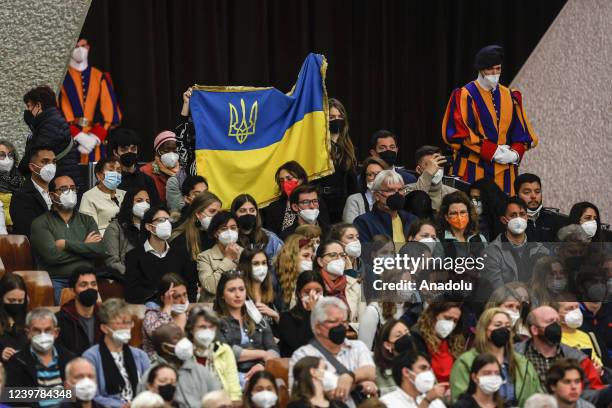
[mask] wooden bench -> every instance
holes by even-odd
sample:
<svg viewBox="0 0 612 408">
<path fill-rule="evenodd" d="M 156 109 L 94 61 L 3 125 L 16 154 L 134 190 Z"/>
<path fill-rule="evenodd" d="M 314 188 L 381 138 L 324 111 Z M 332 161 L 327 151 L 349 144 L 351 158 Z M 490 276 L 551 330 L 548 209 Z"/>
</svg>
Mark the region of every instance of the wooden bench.
<svg viewBox="0 0 612 408">
<path fill-rule="evenodd" d="M 30 243 L 27 237 L 23 235 L 0 235 L 0 258 L 2 259 L 6 273 L 10 273 L 14 271 L 27 270 L 33 270 L 33 259 L 31 251 Z"/>
<path fill-rule="evenodd" d="M 275 378 L 279 393 L 279 407 L 286 407 L 288 403 L 289 397 L 289 385 L 288 381 L 289 367 L 290 358 L 277 358 L 273 359 L 266 360 L 265 370 L 271 373 Z"/>
<path fill-rule="evenodd" d="M 29 270 L 21 270 L 12 272 L 22 277 L 25 281 L 29 298 L 28 305 L 29 310 L 39 307 L 55 306 L 54 297 L 54 292 L 51 280 L 48 273 L 45 271 Z"/>
</svg>

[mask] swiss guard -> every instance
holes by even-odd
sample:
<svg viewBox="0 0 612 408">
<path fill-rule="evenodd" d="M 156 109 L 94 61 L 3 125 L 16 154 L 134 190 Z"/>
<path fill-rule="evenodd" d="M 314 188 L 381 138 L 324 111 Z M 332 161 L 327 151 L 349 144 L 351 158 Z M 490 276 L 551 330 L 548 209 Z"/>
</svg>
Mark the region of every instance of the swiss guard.
<svg viewBox="0 0 612 408">
<path fill-rule="evenodd" d="M 68 70 L 60 91 L 59 102 L 61 109 L 66 120 L 70 125 L 71 134 L 78 145 L 78 149 L 81 154 L 81 163 L 95 162 L 102 158 L 104 153 L 102 146 L 109 129 L 119 126 L 121 119 L 121 113 L 113 87 L 110 75 L 88 64 L 88 55 L 90 47 L 86 39 L 80 39 L 72 52 Z"/>
<path fill-rule="evenodd" d="M 454 154 L 452 173 L 470 183 L 482 178 L 491 179 L 508 195 L 515 195 L 513 184 L 518 172 L 518 166 L 526 151 L 537 145 L 538 139 L 523 110 L 521 92 L 504 87 L 498 83 L 502 68 L 503 48 L 496 45 L 490 45 L 481 49 L 475 56 L 474 68 L 478 71 L 477 79 L 460 88 L 453 91 L 446 110 L 442 126 L 442 135 L 445 143 L 452 147 Z"/>
</svg>

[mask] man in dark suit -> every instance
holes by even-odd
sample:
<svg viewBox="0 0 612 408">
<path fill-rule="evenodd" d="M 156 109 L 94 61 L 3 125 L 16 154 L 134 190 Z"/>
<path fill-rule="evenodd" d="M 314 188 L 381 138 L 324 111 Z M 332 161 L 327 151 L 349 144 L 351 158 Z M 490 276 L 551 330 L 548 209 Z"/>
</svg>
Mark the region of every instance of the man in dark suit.
<svg viewBox="0 0 612 408">
<path fill-rule="evenodd" d="M 55 155 L 51 147 L 40 146 L 32 149 L 29 153 L 29 158 L 23 158 L 28 160 L 28 168 L 31 173 L 30 177 L 25 180 L 20 190 L 13 194 L 10 206 L 10 212 L 13 223 L 13 233 L 24 235 L 30 237 L 31 224 L 34 219 L 48 211 L 52 203 L 48 191 L 48 185 L 55 175 L 56 171 L 56 162 Z"/>
</svg>

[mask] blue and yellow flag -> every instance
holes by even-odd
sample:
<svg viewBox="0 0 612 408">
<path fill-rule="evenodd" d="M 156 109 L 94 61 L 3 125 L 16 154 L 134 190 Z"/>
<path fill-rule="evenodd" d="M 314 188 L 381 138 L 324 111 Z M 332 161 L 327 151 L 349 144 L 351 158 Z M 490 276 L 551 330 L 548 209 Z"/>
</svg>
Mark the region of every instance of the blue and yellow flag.
<svg viewBox="0 0 612 408">
<path fill-rule="evenodd" d="M 197 173 L 207 178 L 210 190 L 222 200 L 224 208 L 228 208 L 231 202 L 237 195 L 245 193 L 251 194 L 261 206 L 267 205 L 277 197 L 279 192 L 274 179 L 277 168 L 289 160 L 295 160 L 305 169 L 310 180 L 332 173 L 333 165 L 329 155 L 328 104 L 324 80 L 327 66 L 324 55 L 309 54 L 300 71 L 297 82 L 289 94 L 284 94 L 277 89 L 235 86 L 195 86 L 190 102 L 191 113 L 196 131 L 196 155 Z"/>
</svg>

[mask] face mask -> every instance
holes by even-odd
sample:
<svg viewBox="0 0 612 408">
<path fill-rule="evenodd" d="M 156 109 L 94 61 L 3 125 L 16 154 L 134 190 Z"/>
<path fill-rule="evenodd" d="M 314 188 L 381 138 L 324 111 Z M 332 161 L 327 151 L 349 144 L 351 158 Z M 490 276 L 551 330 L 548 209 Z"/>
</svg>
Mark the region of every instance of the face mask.
<svg viewBox="0 0 612 408">
<path fill-rule="evenodd" d="M 137 153 L 130 152 L 126 153 L 125 153 L 120 156 L 119 155 L 120 162 L 123 166 L 127 167 L 131 167 L 137 163 L 138 157 Z"/>
<path fill-rule="evenodd" d="M 442 180 L 444 173 L 442 169 L 438 169 L 432 178 L 431 183 L 432 185 L 436 185 L 440 183 Z"/>
<path fill-rule="evenodd" d="M 527 222 L 524 218 L 518 217 L 516 217 L 509 220 L 507 226 L 508 224 L 508 229 L 511 233 L 516 234 L 521 234 L 526 230 L 527 226 Z"/>
<path fill-rule="evenodd" d="M 91 401 L 95 396 L 97 392 L 97 385 L 94 381 L 89 378 L 84 378 L 80 380 L 75 384 L 75 394 L 76 398 L 80 401 Z"/>
<path fill-rule="evenodd" d="M 583 223 L 581 225 L 582 228 L 588 236 L 590 238 L 591 238 L 596 234 L 597 230 L 597 221 L 595 220 L 591 220 Z"/>
<path fill-rule="evenodd" d="M 333 390 L 337 388 L 338 380 L 338 376 L 337 374 L 327 370 L 324 370 L 323 377 L 321 381 L 324 392 L 332 391 Z"/>
<path fill-rule="evenodd" d="M 46 353 L 50 350 L 54 343 L 54 336 L 48 333 L 42 333 L 33 336 L 31 340 L 32 347 L 37 351 L 42 353 Z"/>
<path fill-rule="evenodd" d="M 131 333 L 130 329 L 119 329 L 112 332 L 112 339 L 115 343 L 122 344 L 127 344 L 131 339 Z"/>
<path fill-rule="evenodd" d="M 172 304 L 171 307 L 171 309 L 172 313 L 179 314 L 186 313 L 188 309 L 189 305 L 189 301 L 185 302 L 187 303 Z"/>
<path fill-rule="evenodd" d="M 159 239 L 166 240 L 170 238 L 172 231 L 172 226 L 169 220 L 167 220 L 163 222 L 156 225 L 155 230 L 155 234 Z"/>
<path fill-rule="evenodd" d="M 433 388 L 434 384 L 435 386 L 436 378 L 432 370 L 428 370 L 415 375 L 414 384 L 416 389 L 422 394 L 429 392 Z"/>
<path fill-rule="evenodd" d="M 76 205 L 78 200 L 76 192 L 71 190 L 64 193 L 59 196 L 60 201 L 60 205 L 65 209 L 69 210 L 73 209 Z"/>
<path fill-rule="evenodd" d="M 367 189 L 371 191 L 373 186 L 373 182 L 374 184 L 373 180 L 372 182 L 367 182 L 366 185 Z"/>
<path fill-rule="evenodd" d="M 562 335 L 562 330 L 560 324 L 555 322 L 547 326 L 544 331 L 544 338 L 549 344 L 553 345 L 557 345 L 560 343 Z"/>
<path fill-rule="evenodd" d="M 360 241 L 356 240 L 358 241 L 352 241 L 345 245 L 345 252 L 346 252 L 348 256 L 355 257 L 355 258 L 360 256 L 361 254 L 361 245 Z"/>
<path fill-rule="evenodd" d="M 110 190 L 116 190 L 122 180 L 122 176 L 121 173 L 114 171 L 109 171 L 104 173 L 104 179 L 102 182 L 104 186 Z"/>
<path fill-rule="evenodd" d="M 465 215 L 460 215 L 449 217 L 448 218 L 448 223 L 453 227 L 459 230 L 462 230 L 466 228 L 469 222 L 469 217 L 466 213 Z"/>
<path fill-rule="evenodd" d="M 566 314 L 564 319 L 565 323 L 569 328 L 576 329 L 582 326 L 583 320 L 583 315 L 580 309 L 574 309 Z"/>
<path fill-rule="evenodd" d="M 540 212 L 543 207 L 543 204 L 540 204 L 538 208 L 534 210 L 527 208 L 527 213 L 530 219 L 531 218 L 536 218 L 538 217 Z"/>
<path fill-rule="evenodd" d="M 394 348 L 394 352 L 397 354 L 401 354 L 413 348 L 413 343 L 410 334 L 406 334 L 401 337 L 395 341 Z"/>
<path fill-rule="evenodd" d="M 557 292 L 557 293 L 562 291 L 566 289 L 567 283 L 567 279 L 565 278 L 560 278 L 558 279 L 553 279 L 548 282 L 547 286 L 549 290 L 553 292 Z"/>
<path fill-rule="evenodd" d="M 605 300 L 607 285 L 602 283 L 598 283 L 600 284 L 594 284 L 590 286 L 587 292 L 588 300 L 592 302 L 601 302 Z"/>
<path fill-rule="evenodd" d="M 177 153 L 173 152 L 169 152 L 162 155 L 160 159 L 163 165 L 170 169 L 172 169 L 177 165 L 179 157 Z"/>
<path fill-rule="evenodd" d="M 251 319 L 256 323 L 254 324 L 258 324 L 263 320 L 263 316 L 261 313 L 257 308 L 255 304 L 252 300 L 247 300 L 245 301 L 245 305 L 247 312 L 247 313 Z"/>
<path fill-rule="evenodd" d="M 437 241 L 433 238 L 429 237 L 426 237 L 419 240 L 418 241 L 418 242 L 423 243 L 429 248 L 429 250 L 433 252 L 434 249 Z"/>
<path fill-rule="evenodd" d="M 22 304 L 5 304 L 3 305 L 6 312 L 15 320 L 26 315 L 26 308 L 25 303 L 20 303 Z"/>
<path fill-rule="evenodd" d="M 40 172 L 38 173 L 41 179 L 47 183 L 48 183 L 55 177 L 56 169 L 56 165 L 54 164 L 46 164 L 40 168 Z"/>
<path fill-rule="evenodd" d="M 472 204 L 474 205 L 476 213 L 479 215 L 481 215 L 483 211 L 482 202 L 479 200 L 472 200 Z"/>
<path fill-rule="evenodd" d="M 270 408 L 274 406 L 278 400 L 278 396 L 272 391 L 265 390 L 252 394 L 251 399 L 254 405 L 258 408 Z"/>
<path fill-rule="evenodd" d="M 172 402 L 174 398 L 176 387 L 174 384 L 164 384 L 166 385 L 162 385 L 158 386 L 158 392 L 162 399 L 166 402 Z"/>
<path fill-rule="evenodd" d="M 248 231 L 253 229 L 255 227 L 257 218 L 256 219 L 256 215 L 248 214 L 238 217 L 236 220 L 239 228 L 244 231 Z"/>
<path fill-rule="evenodd" d="M 498 391 L 503 383 L 502 377 L 498 375 L 488 375 L 479 377 L 479 388 L 486 394 L 492 394 Z"/>
<path fill-rule="evenodd" d="M 132 212 L 134 216 L 141 219 L 143 218 L 145 213 L 150 209 L 150 204 L 145 201 L 142 202 L 134 203 L 133 207 Z"/>
<path fill-rule="evenodd" d="M 198 220 L 199 224 L 199 228 L 204 231 L 207 231 L 212 219 L 212 217 L 208 216 L 204 216 L 204 217 Z"/>
<path fill-rule="evenodd" d="M 339 276 L 343 275 L 345 267 L 345 263 L 344 259 L 338 259 L 331 261 L 328 263 L 326 268 L 328 273 L 333 274 L 331 275 Z"/>
<path fill-rule="evenodd" d="M 330 341 L 337 345 L 340 345 L 344 343 L 346 336 L 346 330 L 345 325 L 341 324 L 330 329 L 328 333 L 328 337 Z"/>
<path fill-rule="evenodd" d="M 454 321 L 441 319 L 436 322 L 435 326 L 435 330 L 439 337 L 443 339 L 444 339 L 449 336 L 454 329 L 455 325 Z"/>
<path fill-rule="evenodd" d="M 301 260 L 299 266 L 299 271 L 301 272 L 308 271 L 312 271 L 313 269 L 313 262 L 311 261 L 305 260 Z"/>
<path fill-rule="evenodd" d="M 319 209 L 306 209 L 298 211 L 300 216 L 306 223 L 310 224 L 314 224 L 316 221 L 319 214 Z"/>
<path fill-rule="evenodd" d="M 98 296 L 98 291 L 95 289 L 91 288 L 84 291 L 83 291 L 78 294 L 78 300 L 80 304 L 86 307 L 90 307 L 94 305 L 96 303 Z"/>
<path fill-rule="evenodd" d="M 501 347 L 505 346 L 508 342 L 510 338 L 510 331 L 506 328 L 501 327 L 496 329 L 491 332 L 491 336 L 490 339 L 493 344 L 497 347 Z"/>
<path fill-rule="evenodd" d="M 252 267 L 251 275 L 255 280 L 259 282 L 263 282 L 265 279 L 267 275 L 268 270 L 268 266 L 266 265 L 258 265 Z"/>
<path fill-rule="evenodd" d="M 508 309 L 504 309 L 511 319 L 511 324 L 514 328 L 514 326 L 519 319 L 520 317 L 520 312 L 515 311 Z"/>
<path fill-rule="evenodd" d="M 182 361 L 190 360 L 193 356 L 193 344 L 187 338 L 183 338 L 174 345 L 174 355 Z"/>
<path fill-rule="evenodd" d="M 221 232 L 218 237 L 219 242 L 223 245 L 228 245 L 237 242 L 238 238 L 238 232 L 234 230 L 228 229 Z"/>
<path fill-rule="evenodd" d="M 31 111 L 26 109 L 25 111 L 24 109 L 24 113 L 23 117 L 24 121 L 28 127 L 32 130 L 33 130 L 33 124 L 35 116 L 33 115 Z"/>
<path fill-rule="evenodd" d="M 294 179 L 290 180 L 286 180 L 281 183 L 281 187 L 287 197 L 289 197 L 295 188 L 299 185 L 299 181 L 297 179 Z"/>
<path fill-rule="evenodd" d="M 84 47 L 80 46 L 79 47 L 75 47 L 72 52 L 71 56 L 73 60 L 79 63 L 86 61 L 88 57 L 88 49 Z"/>
<path fill-rule="evenodd" d="M 386 198 L 386 205 L 390 210 L 397 211 L 404 208 L 405 198 L 405 197 L 398 192 L 395 193 Z"/>
<path fill-rule="evenodd" d="M 194 335 L 194 340 L 201 346 L 206 348 L 210 346 L 214 340 L 216 336 L 216 329 L 201 329 L 196 331 Z"/>
<path fill-rule="evenodd" d="M 496 88 L 499 81 L 500 75 L 501 74 L 497 74 L 495 75 L 485 75 L 484 77 L 489 83 L 492 88 Z"/>
<path fill-rule="evenodd" d="M 335 119 L 329 121 L 329 129 L 331 134 L 337 134 L 341 133 L 344 127 L 344 119 Z"/>
<path fill-rule="evenodd" d="M 397 158 L 397 152 L 390 150 L 386 150 L 377 154 L 384 161 L 391 167 L 395 165 Z"/>
<path fill-rule="evenodd" d="M 7 172 L 8 172 L 13 168 L 14 160 L 8 157 L 3 158 L 5 159 L 0 160 L 0 171 Z"/>
</svg>

